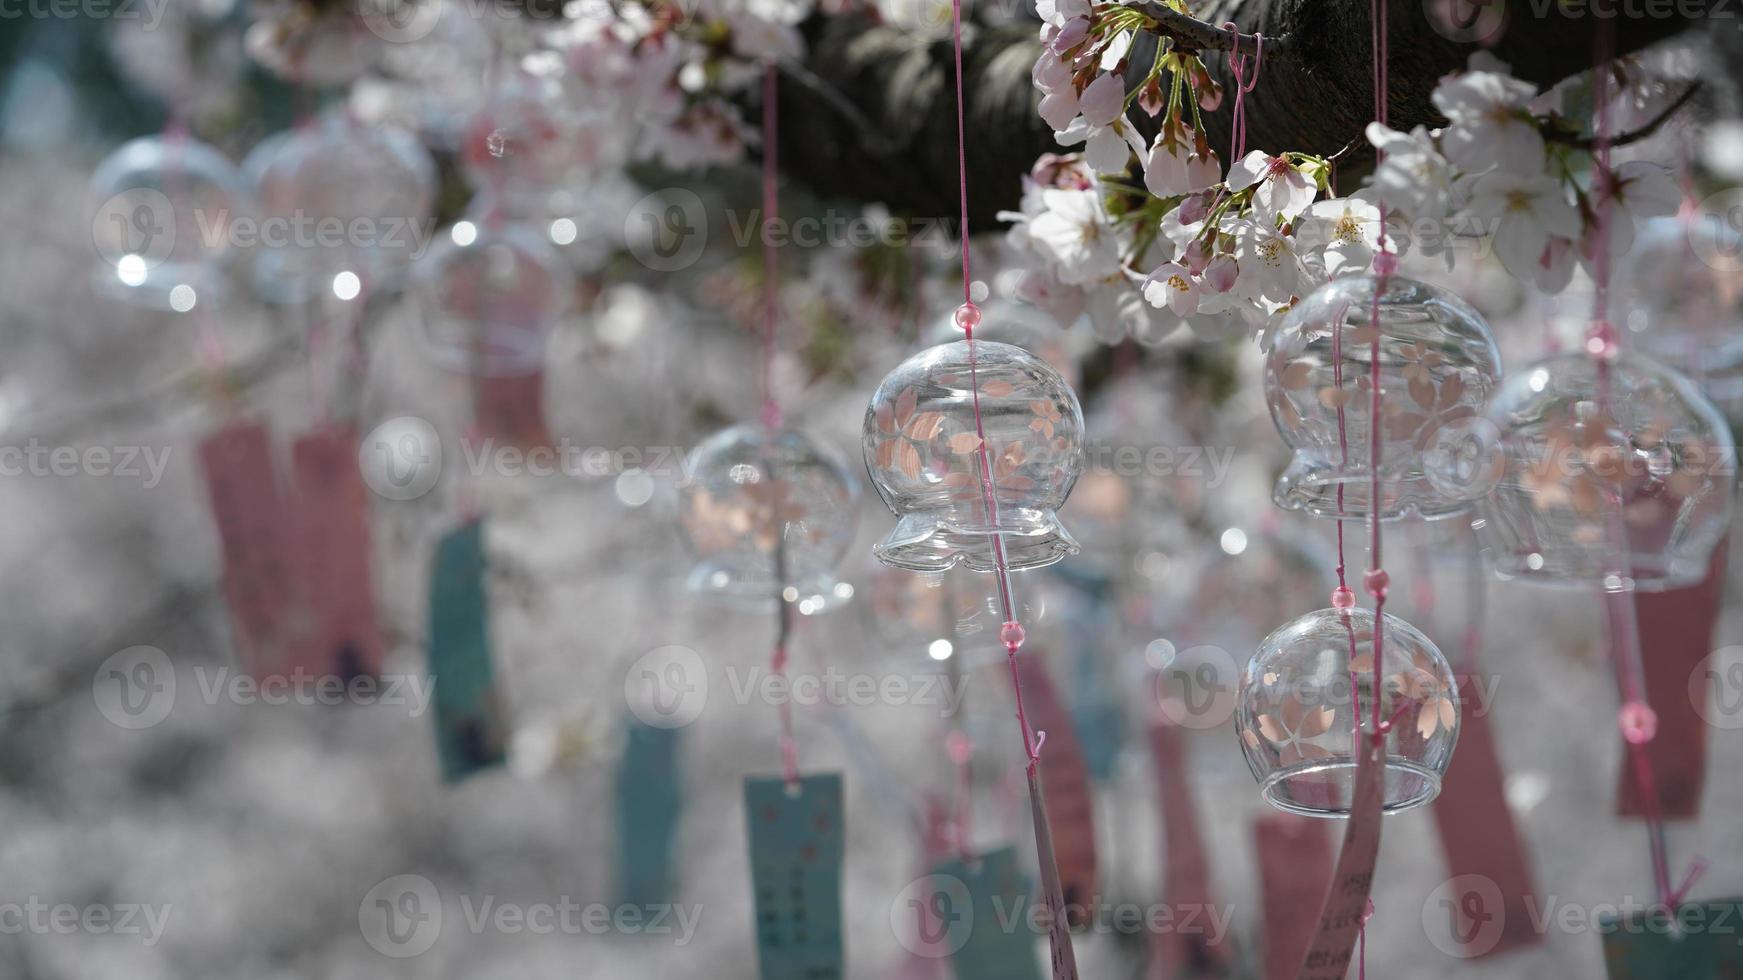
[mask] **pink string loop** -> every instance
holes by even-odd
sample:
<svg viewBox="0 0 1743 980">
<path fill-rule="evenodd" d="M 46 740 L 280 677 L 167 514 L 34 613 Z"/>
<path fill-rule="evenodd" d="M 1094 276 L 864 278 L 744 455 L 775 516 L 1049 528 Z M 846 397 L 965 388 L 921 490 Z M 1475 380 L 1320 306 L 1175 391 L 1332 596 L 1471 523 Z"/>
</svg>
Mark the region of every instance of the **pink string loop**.
<svg viewBox="0 0 1743 980">
<path fill-rule="evenodd" d="M 1256 54 L 1249 56 L 1240 55 L 1241 34 L 1233 21 L 1225 22 L 1225 27 L 1234 31 L 1234 44 L 1228 56 L 1229 69 L 1234 81 L 1235 100 L 1232 112 L 1231 135 L 1231 165 L 1246 154 L 1246 117 L 1245 96 L 1255 90 L 1262 67 L 1263 55 L 1263 33 L 1254 33 Z M 1253 72 L 1249 78 L 1246 73 L 1250 62 Z"/>
</svg>

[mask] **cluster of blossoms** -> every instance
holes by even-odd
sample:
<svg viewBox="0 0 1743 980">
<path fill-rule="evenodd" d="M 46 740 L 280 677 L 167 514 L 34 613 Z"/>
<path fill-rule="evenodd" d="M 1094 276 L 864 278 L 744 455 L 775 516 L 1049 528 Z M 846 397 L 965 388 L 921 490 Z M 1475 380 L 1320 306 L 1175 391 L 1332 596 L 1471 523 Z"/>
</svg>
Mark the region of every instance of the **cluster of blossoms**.
<svg viewBox="0 0 1743 980">
<path fill-rule="evenodd" d="M 803 43 L 796 26 L 812 9 L 806 0 L 703 0 L 699 3 L 611 3 L 604 0 L 582 0 L 565 7 L 565 22 L 547 41 L 565 62 L 567 104 L 592 106 L 604 128 L 637 134 L 630 155 L 678 170 L 737 163 L 757 137 L 733 99 L 760 82 L 764 63 L 802 57 Z"/>
<path fill-rule="evenodd" d="M 1610 249 L 1626 251 L 1635 221 L 1675 209 L 1681 197 L 1663 166 L 1643 161 L 1623 163 L 1602 174 L 1589 160 L 1576 131 L 1561 115 L 1543 108 L 1535 88 L 1508 75 L 1504 66 L 1484 63 L 1442 80 L 1432 99 L 1450 123 L 1444 130 L 1401 133 L 1373 123 L 1366 134 L 1384 160 L 1362 190 L 1345 197 L 1331 197 L 1331 161 L 1306 153 L 1247 152 L 1227 169 L 1206 141 L 1199 111 L 1218 107 L 1223 93 L 1195 54 L 1180 50 L 1163 35 L 1148 71 L 1132 85 L 1130 52 L 1137 32 L 1162 33 L 1148 15 L 1128 7 L 1092 8 L 1086 0 L 1038 0 L 1043 48 L 1031 77 L 1042 94 L 1039 110 L 1063 147 L 1083 146 L 1081 153 L 1043 156 L 1026 179 L 1021 209 L 1002 216 L 1013 224 L 1007 241 L 1029 263 L 1018 294 L 1068 324 L 1085 313 L 1099 337 L 1158 341 L 1185 327 L 1202 338 L 1258 332 L 1326 279 L 1369 271 L 1378 253 L 1442 256 L 1450 267 L 1458 244 L 1486 239 L 1508 273 L 1552 292 L 1567 286 L 1575 260 L 1592 261 L 1601 217 L 1608 215 Z M 1156 135 L 1146 143 L 1132 117 L 1133 106 L 1156 122 Z"/>
</svg>

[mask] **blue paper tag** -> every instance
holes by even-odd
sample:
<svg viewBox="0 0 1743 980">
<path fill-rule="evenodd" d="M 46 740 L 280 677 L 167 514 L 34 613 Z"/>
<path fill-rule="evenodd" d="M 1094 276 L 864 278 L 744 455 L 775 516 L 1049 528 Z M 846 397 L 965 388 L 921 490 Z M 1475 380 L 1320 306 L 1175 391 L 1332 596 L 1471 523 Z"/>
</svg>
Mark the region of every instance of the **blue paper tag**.
<svg viewBox="0 0 1743 980">
<path fill-rule="evenodd" d="M 941 941 L 945 949 L 953 948 L 952 961 L 956 980 L 1040 980 L 1041 974 L 1031 923 L 1032 884 L 1019 869 L 1014 848 L 1006 847 L 985 854 L 971 864 L 958 859 L 939 864 L 933 870 L 927 908 L 914 910 L 925 917 L 925 928 L 935 931 L 929 940 Z"/>
<path fill-rule="evenodd" d="M 1743 898 L 1692 902 L 1679 906 L 1673 914 L 1663 906 L 1623 916 L 1604 917 L 1599 922 L 1608 977 L 1613 980 L 1733 980 L 1743 977 Z"/>
<path fill-rule="evenodd" d="M 844 953 L 841 924 L 840 873 L 844 847 L 844 817 L 841 776 L 836 772 L 800 778 L 795 796 L 789 793 L 786 782 L 778 777 L 745 779 L 744 796 L 754 895 L 759 966 L 761 980 L 839 980 L 844 974 Z"/>
<path fill-rule="evenodd" d="M 618 858 L 617 877 L 619 902 L 627 906 L 649 907 L 670 904 L 673 880 L 672 845 L 681 813 L 680 779 L 677 767 L 680 729 L 652 727 L 632 717 L 626 723 L 625 745 L 616 776 Z"/>
<path fill-rule="evenodd" d="M 502 762 L 505 757 L 505 725 L 495 690 L 489 638 L 482 521 L 474 519 L 444 536 L 437 545 L 429 591 L 428 671 L 434 687 L 433 702 L 438 753 L 444 780 L 456 782 L 479 770 Z"/>
</svg>

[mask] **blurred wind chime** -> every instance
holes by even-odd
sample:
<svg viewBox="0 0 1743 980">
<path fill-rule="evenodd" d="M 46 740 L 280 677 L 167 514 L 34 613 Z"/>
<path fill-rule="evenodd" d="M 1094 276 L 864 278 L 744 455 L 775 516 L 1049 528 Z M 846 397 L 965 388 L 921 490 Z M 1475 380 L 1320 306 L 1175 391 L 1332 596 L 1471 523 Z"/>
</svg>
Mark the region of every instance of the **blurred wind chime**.
<svg viewBox="0 0 1743 980">
<path fill-rule="evenodd" d="M 969 253 L 960 2 L 952 2 L 952 29 L 956 92 L 963 302 L 953 318 L 964 339 L 923 350 L 896 368 L 878 386 L 866 411 L 863 440 L 866 465 L 883 500 L 899 521 L 874 551 L 884 563 L 918 572 L 942 572 L 958 564 L 994 575 L 1002 621 L 999 638 L 1006 651 L 1024 755 L 1054 980 L 1076 980 L 1077 966 L 1039 766 L 1046 733 L 1033 730 L 1022 688 L 1035 676 L 1019 659 L 1026 632 L 1018 617 L 1011 572 L 1049 565 L 1079 549 L 1056 516 L 1082 471 L 1082 412 L 1074 393 L 1055 368 L 1021 348 L 976 338 L 982 312 L 974 301 Z M 930 901 L 919 905 L 961 919 L 956 903 L 990 915 L 996 903 L 1019 902 L 1024 891 L 1011 848 L 983 854 L 967 854 L 933 866 Z M 958 930 L 947 945 L 959 976 L 1020 977 L 1034 974 L 1033 956 L 1021 934 L 989 929 Z M 953 739 L 949 747 L 960 768 L 966 763 L 967 741 Z M 959 848 L 967 844 L 967 827 L 957 827 Z"/>
<path fill-rule="evenodd" d="M 242 667 L 257 680 L 302 685 L 336 679 L 345 684 L 380 673 L 384 646 L 374 601 L 367 495 L 356 460 L 358 436 L 348 412 L 331 412 L 330 395 L 339 386 L 332 376 L 361 364 L 360 341 L 353 330 L 334 344 L 314 325 L 305 333 L 313 426 L 290 446 L 289 474 L 285 473 L 267 420 L 245 413 L 213 311 L 227 299 L 225 261 L 230 257 L 235 220 L 250 209 L 254 196 L 245 178 L 217 150 L 192 138 L 177 120 L 163 135 L 128 142 L 98 166 L 89 188 L 98 208 L 93 224 L 103 262 L 97 273 L 99 291 L 129 305 L 194 317 L 201 386 L 220 425 L 200 441 L 197 452 L 220 545 L 223 591 Z M 362 279 L 349 266 L 350 252 L 338 268 L 296 269 L 333 288 L 342 302 L 359 297 Z M 282 176 L 306 190 L 309 169 L 333 162 L 318 151 L 299 155 L 300 168 Z M 427 174 L 422 204 L 428 204 Z"/>
<path fill-rule="evenodd" d="M 775 223 L 779 220 L 778 169 L 778 67 L 770 60 L 763 67 L 762 205 L 763 283 L 760 367 L 761 407 L 758 423 L 732 426 L 706 439 L 694 452 L 691 482 L 682 490 L 680 526 L 697 560 L 687 586 L 699 595 L 775 612 L 775 631 L 768 668 L 775 678 L 786 677 L 798 612 L 808 616 L 839 606 L 853 595 L 851 587 L 836 580 L 835 569 L 851 543 L 857 516 L 857 486 L 838 457 L 802 431 L 784 426 L 774 378 L 781 314 Z M 778 704 L 780 776 L 745 776 L 743 790 L 760 975 L 767 980 L 804 976 L 825 980 L 846 976 L 841 913 L 841 874 L 845 837 L 842 775 L 838 772 L 801 773 L 790 700 Z"/>
</svg>

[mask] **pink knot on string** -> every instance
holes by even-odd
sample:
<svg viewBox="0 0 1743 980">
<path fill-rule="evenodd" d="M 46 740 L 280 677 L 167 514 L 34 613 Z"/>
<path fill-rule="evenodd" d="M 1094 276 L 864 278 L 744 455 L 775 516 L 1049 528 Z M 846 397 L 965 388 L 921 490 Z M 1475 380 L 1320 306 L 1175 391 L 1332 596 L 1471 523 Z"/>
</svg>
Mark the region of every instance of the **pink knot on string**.
<svg viewBox="0 0 1743 980">
<path fill-rule="evenodd" d="M 1398 265 L 1398 257 L 1394 253 L 1383 251 L 1375 255 L 1372 265 L 1374 272 L 1378 275 L 1384 277 L 1392 276 L 1396 272 Z"/>
<path fill-rule="evenodd" d="M 1026 633 L 1023 626 L 1019 623 L 1014 621 L 1010 621 L 1003 624 L 1000 635 L 1001 640 L 1010 652 L 1014 653 L 1022 645 L 1026 638 Z"/>
<path fill-rule="evenodd" d="M 1587 354 L 1607 360 L 1615 358 L 1620 351 L 1617 333 L 1613 325 L 1606 319 L 1594 320 L 1589 330 L 1586 345 Z"/>
<path fill-rule="evenodd" d="M 971 301 L 963 304 L 956 309 L 954 315 L 955 325 L 967 335 L 972 335 L 973 330 L 978 326 L 981 320 L 981 309 Z"/>
<path fill-rule="evenodd" d="M 1648 704 L 1638 701 L 1629 701 L 1622 706 L 1618 715 L 1618 725 L 1626 741 L 1633 745 L 1644 745 L 1652 741 L 1656 734 L 1658 720 L 1655 712 Z"/>
<path fill-rule="evenodd" d="M 1364 576 L 1364 585 L 1369 595 L 1378 600 L 1386 598 L 1389 585 L 1389 574 L 1382 568 L 1378 568 L 1367 571 Z"/>
<path fill-rule="evenodd" d="M 771 400 L 764 403 L 761 410 L 761 422 L 768 431 L 775 431 L 780 428 L 782 421 L 782 415 L 778 404 Z"/>
<path fill-rule="evenodd" d="M 1236 23 L 1225 22 L 1224 27 L 1234 32 L 1234 42 L 1228 57 L 1228 68 L 1234 80 L 1235 99 L 1232 116 L 1231 155 L 1231 166 L 1245 155 L 1246 143 L 1246 115 L 1244 97 L 1252 92 L 1256 86 L 1263 59 L 1263 34 L 1255 34 L 1256 53 L 1250 59 L 1240 55 L 1241 34 Z M 1246 74 L 1249 59 L 1252 65 L 1251 75 Z"/>
<path fill-rule="evenodd" d="M 1331 604 L 1336 609 L 1346 611 L 1354 607 L 1356 603 L 1354 592 L 1344 585 L 1340 585 L 1331 593 Z"/>
</svg>

